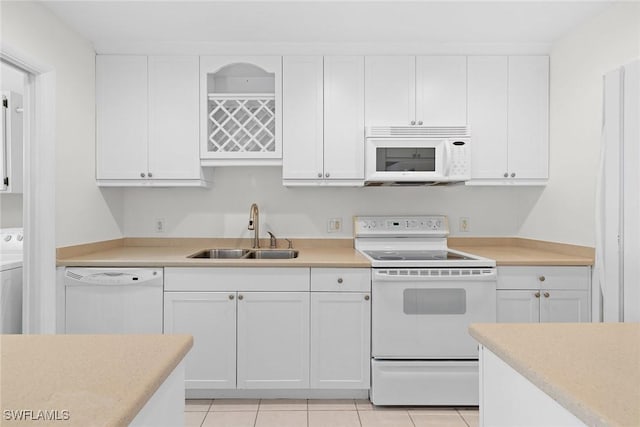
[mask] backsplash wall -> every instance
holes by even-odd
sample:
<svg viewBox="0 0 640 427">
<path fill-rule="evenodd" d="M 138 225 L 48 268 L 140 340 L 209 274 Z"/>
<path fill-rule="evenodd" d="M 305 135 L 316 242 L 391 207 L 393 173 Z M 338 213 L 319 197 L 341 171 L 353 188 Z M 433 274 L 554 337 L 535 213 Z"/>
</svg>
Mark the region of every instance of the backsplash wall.
<svg viewBox="0 0 640 427">
<path fill-rule="evenodd" d="M 353 234 L 352 219 L 353 215 L 430 214 L 449 215 L 451 234 L 459 236 L 516 236 L 524 219 L 544 190 L 539 187 L 467 187 L 463 185 L 428 187 L 343 188 L 331 187 L 283 187 L 281 167 L 221 167 L 214 170 L 213 184 L 209 189 L 189 188 L 130 188 L 123 190 L 123 235 L 129 237 L 250 237 L 247 227 L 250 203 L 257 203 L 260 210 L 260 236 L 266 238 L 268 230 L 281 237 L 348 238 Z M 342 231 L 335 233 L 327 233 L 328 218 L 342 218 Z M 469 217 L 469 232 L 458 232 L 459 217 Z M 165 232 L 154 231 L 157 219 L 165 220 Z"/>
</svg>

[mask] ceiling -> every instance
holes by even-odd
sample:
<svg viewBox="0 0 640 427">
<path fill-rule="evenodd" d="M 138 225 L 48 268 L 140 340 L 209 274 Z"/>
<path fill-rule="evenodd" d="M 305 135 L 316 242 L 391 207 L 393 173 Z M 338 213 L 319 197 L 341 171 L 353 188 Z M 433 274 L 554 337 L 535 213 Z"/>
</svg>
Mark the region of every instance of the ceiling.
<svg viewBox="0 0 640 427">
<path fill-rule="evenodd" d="M 482 44 L 509 43 L 548 44 L 565 34 L 581 22 L 596 14 L 612 3 L 612 1 L 451 1 L 216 1 L 47 1 L 41 1 L 62 20 L 93 43 L 99 53 L 113 45 L 168 43 L 374 43 Z"/>
</svg>

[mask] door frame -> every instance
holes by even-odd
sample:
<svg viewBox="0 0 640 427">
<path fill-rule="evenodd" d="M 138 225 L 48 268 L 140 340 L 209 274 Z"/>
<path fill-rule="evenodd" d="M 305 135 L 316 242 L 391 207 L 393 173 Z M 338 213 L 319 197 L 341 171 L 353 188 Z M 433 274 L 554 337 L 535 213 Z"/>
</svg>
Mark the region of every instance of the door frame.
<svg viewBox="0 0 640 427">
<path fill-rule="evenodd" d="M 56 333 L 56 303 L 55 206 L 55 105 L 56 73 L 53 67 L 40 61 L 23 51 L 0 41 L 0 59 L 25 71 L 28 76 L 25 87 L 24 162 L 23 223 L 25 229 L 23 263 L 23 334 Z"/>
</svg>

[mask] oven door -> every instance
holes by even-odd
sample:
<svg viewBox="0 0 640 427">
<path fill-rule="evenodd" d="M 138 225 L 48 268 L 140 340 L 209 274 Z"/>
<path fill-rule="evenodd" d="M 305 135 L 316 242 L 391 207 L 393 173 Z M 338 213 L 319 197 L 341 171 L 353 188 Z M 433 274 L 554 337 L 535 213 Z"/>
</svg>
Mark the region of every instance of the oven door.
<svg viewBox="0 0 640 427">
<path fill-rule="evenodd" d="M 468 328 L 471 323 L 496 321 L 496 268 L 477 268 L 385 269 L 373 269 L 372 282 L 372 356 L 377 359 L 477 359 L 477 345 L 468 332 Z"/>
<path fill-rule="evenodd" d="M 447 140 L 442 138 L 367 138 L 365 154 L 365 180 L 376 182 L 426 182 L 443 180 L 448 174 L 446 166 L 446 160 Z"/>
</svg>

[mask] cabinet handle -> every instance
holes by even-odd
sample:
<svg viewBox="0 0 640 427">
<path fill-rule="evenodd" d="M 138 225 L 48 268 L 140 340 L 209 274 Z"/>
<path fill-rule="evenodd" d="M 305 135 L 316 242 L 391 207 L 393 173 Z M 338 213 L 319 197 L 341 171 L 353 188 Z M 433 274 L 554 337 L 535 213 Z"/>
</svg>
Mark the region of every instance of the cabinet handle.
<svg viewBox="0 0 640 427">
<path fill-rule="evenodd" d="M 416 123 L 416 121 L 414 120 L 410 122 L 411 125 L 415 125 Z"/>
<path fill-rule="evenodd" d="M 365 295 L 364 298 L 365 301 L 367 301 L 371 298 L 370 297 L 369 295 Z"/>
<path fill-rule="evenodd" d="M 154 175 L 150 172 L 148 174 L 149 179 L 150 178 Z"/>
<path fill-rule="evenodd" d="M 140 172 L 140 177 L 145 178 L 145 176 L 146 176 L 144 172 L 142 172 L 141 174 Z"/>
<path fill-rule="evenodd" d="M 533 295 L 537 298 L 541 297 L 540 296 L 540 292 L 537 292 Z"/>
<path fill-rule="evenodd" d="M 243 300 L 243 295 L 238 295 L 238 300 Z"/>
<path fill-rule="evenodd" d="M 503 176 L 506 178 L 508 177 L 508 173 L 506 171 Z"/>
<path fill-rule="evenodd" d="M 546 279 L 546 277 L 545 276 L 541 276 L 538 278 L 540 282 L 544 282 Z"/>
<path fill-rule="evenodd" d="M 423 121 L 418 121 L 418 125 L 423 125 Z"/>
<path fill-rule="evenodd" d="M 516 175 L 516 173 L 511 173 L 511 177 L 514 178 Z"/>
<path fill-rule="evenodd" d="M 549 292 L 544 292 L 544 294 L 543 294 L 545 298 L 548 298 L 550 296 Z"/>
<path fill-rule="evenodd" d="M 342 279 L 341 277 L 337 279 L 337 283 L 340 284 L 344 283 L 343 282 L 343 277 Z"/>
<path fill-rule="evenodd" d="M 330 173 L 326 172 L 328 173 L 325 173 L 325 177 L 328 178 L 330 177 Z"/>
<path fill-rule="evenodd" d="M 229 300 L 234 300 L 234 295 L 232 294 L 228 296 Z"/>
<path fill-rule="evenodd" d="M 322 177 L 322 173 L 320 172 L 317 174 L 318 178 L 321 178 Z"/>
</svg>

